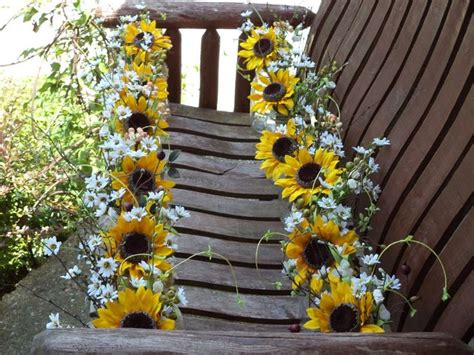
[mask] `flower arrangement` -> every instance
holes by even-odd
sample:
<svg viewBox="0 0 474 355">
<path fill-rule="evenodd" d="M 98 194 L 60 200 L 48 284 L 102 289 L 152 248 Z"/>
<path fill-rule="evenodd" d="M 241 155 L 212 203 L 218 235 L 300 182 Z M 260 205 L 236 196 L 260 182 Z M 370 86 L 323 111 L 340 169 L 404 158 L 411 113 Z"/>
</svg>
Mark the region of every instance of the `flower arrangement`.
<svg viewBox="0 0 474 355">
<path fill-rule="evenodd" d="M 122 17 L 119 26 L 108 35 L 108 55 L 112 65 L 102 67 L 100 76 L 94 89 L 98 95 L 105 122 L 99 132 L 101 142 L 100 147 L 103 158 L 102 168 L 96 170 L 85 179 L 84 206 L 89 216 L 84 235 L 79 237 L 78 262 L 88 268 L 85 274 L 77 264 L 68 269 L 63 278 L 74 281 L 86 294 L 95 318 L 90 325 L 99 328 L 135 328 L 174 329 L 180 316 L 179 305 L 186 305 L 184 290 L 173 286 L 173 265 L 172 256 L 177 247 L 175 240 L 177 233 L 173 226 L 179 219 L 191 215 L 182 207 L 172 205 L 173 198 L 172 189 L 175 184 L 170 178 L 180 176 L 171 163 L 179 156 L 179 151 L 165 152 L 168 105 L 166 54 L 172 45 L 169 37 L 163 34 L 145 11 L 140 16 Z M 44 240 L 44 255 L 57 255 L 62 244 L 54 236 Z M 62 327 L 58 314 L 51 314 L 47 328 Z"/>
<path fill-rule="evenodd" d="M 377 247 L 366 237 L 371 218 L 378 210 L 376 203 L 381 190 L 371 179 L 371 175 L 378 171 L 379 167 L 374 158 L 378 150 L 391 144 L 387 138 L 375 138 L 368 147 L 354 147 L 355 155 L 352 160 L 346 157 L 341 137 L 342 123 L 338 106 L 330 92 L 335 88 L 334 77 L 342 69 L 334 62 L 316 71 L 316 64 L 301 50 L 302 24 L 294 28 L 286 21 L 276 21 L 271 25 L 264 23 L 257 25 L 250 20 L 251 10 L 241 14 L 246 20 L 241 28 L 246 37 L 239 52 L 244 68 L 240 68 L 241 74 L 250 78 L 249 72 L 256 73 L 251 85 L 251 111 L 254 116 L 254 128 L 261 133 L 260 141 L 256 146 L 256 159 L 262 160 L 261 167 L 269 179 L 282 188 L 281 197 L 290 203 L 289 212 L 284 218 L 286 234 L 268 231 L 260 241 L 266 241 L 275 236 L 284 237 L 281 242 L 284 255 L 283 272 L 291 281 L 293 294 L 304 296 L 307 303 L 305 328 L 325 332 L 384 332 L 390 322 L 390 314 L 384 303 L 389 292 L 403 297 L 414 314 L 414 307 L 399 291 L 400 281 L 380 267 L 380 259 L 387 247 L 378 254 Z M 366 199 L 369 204 L 357 215 L 349 203 L 354 196 Z M 396 243 L 417 243 L 426 246 L 410 236 Z M 445 286 L 443 299 L 448 297 Z"/>
</svg>

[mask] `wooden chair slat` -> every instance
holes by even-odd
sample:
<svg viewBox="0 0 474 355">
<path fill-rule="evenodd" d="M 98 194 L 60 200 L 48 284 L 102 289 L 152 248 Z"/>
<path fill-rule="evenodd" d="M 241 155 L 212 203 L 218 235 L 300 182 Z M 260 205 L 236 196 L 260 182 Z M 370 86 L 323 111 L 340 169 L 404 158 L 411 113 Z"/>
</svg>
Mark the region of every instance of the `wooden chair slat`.
<svg viewBox="0 0 474 355">
<path fill-rule="evenodd" d="M 208 317 L 199 316 L 197 315 L 185 314 L 183 316 L 185 328 L 192 332 L 192 330 L 199 331 L 209 331 L 216 332 L 227 331 L 264 332 L 268 333 L 273 332 L 288 332 L 288 324 L 267 324 L 239 322 L 237 321 L 213 318 L 211 322 Z M 222 348 L 215 351 L 222 352 Z M 225 346 L 226 351 L 230 349 Z"/>
<path fill-rule="evenodd" d="M 241 74 L 237 69 L 235 85 L 234 108 L 234 112 L 244 112 L 248 113 L 250 110 L 250 102 L 248 98 L 246 98 L 250 95 L 251 89 L 250 82 L 254 79 L 255 75 L 255 71 L 245 71 Z M 247 38 L 247 34 L 243 33 L 239 36 L 238 43 L 238 50 L 241 50 L 240 43 L 245 41 Z M 243 57 L 238 57 L 238 65 L 242 70 L 246 68 Z M 246 79 L 243 75 L 248 75 L 250 80 L 250 81 Z"/>
<path fill-rule="evenodd" d="M 445 265 L 449 284 L 447 288 L 451 289 L 456 280 L 463 274 L 463 270 L 467 270 L 474 254 L 474 243 L 471 242 L 471 234 L 474 229 L 474 212 L 471 208 L 468 213 L 457 228 L 452 237 L 447 241 L 446 245 L 439 254 Z M 431 266 L 426 278 L 417 294 L 422 300 L 416 304 L 417 312 L 417 317 L 407 317 L 403 325 L 403 331 L 410 331 L 417 329 L 432 330 L 427 328 L 429 321 L 434 313 L 439 307 L 443 307 L 444 302 L 435 296 L 440 294 L 440 280 L 443 280 L 443 276 L 442 271 L 439 265 L 436 263 Z M 472 264 L 470 269 L 472 271 Z M 446 332 L 450 333 L 447 329 Z"/>
<path fill-rule="evenodd" d="M 233 218 L 219 216 L 193 211 L 192 218 L 178 221 L 176 229 L 182 233 L 198 234 L 213 237 L 224 239 L 258 243 L 260 239 L 269 229 L 276 232 L 283 232 L 282 223 L 275 221 L 267 221 L 263 223 L 259 221 L 242 219 L 240 220 Z M 272 238 L 271 242 L 276 242 L 277 238 Z"/>
<path fill-rule="evenodd" d="M 169 131 L 187 133 L 222 140 L 238 142 L 258 142 L 258 135 L 251 127 L 243 126 L 235 126 L 229 129 L 229 126 L 197 120 L 194 120 L 179 116 L 172 116 L 169 120 L 171 126 Z"/>
<path fill-rule="evenodd" d="M 182 43 L 181 34 L 179 29 L 168 29 L 166 33 L 170 38 L 172 42 L 173 47 L 169 52 L 166 62 L 169 70 L 168 87 L 169 95 L 168 100 L 171 102 L 180 104 L 181 100 L 181 87 L 182 83 L 181 74 L 181 57 L 182 49 L 181 51 Z"/>
<path fill-rule="evenodd" d="M 208 29 L 205 32 L 202 38 L 201 49 L 200 78 L 200 93 L 199 106 L 204 108 L 217 109 L 218 87 L 219 59 L 220 39 L 218 32 L 214 29 Z"/>
<path fill-rule="evenodd" d="M 190 256 L 190 255 L 204 251 L 211 247 L 212 251 L 223 255 L 230 260 L 233 264 L 245 265 L 251 268 L 255 268 L 256 251 L 256 247 L 254 243 L 243 243 L 240 241 L 232 241 L 219 239 L 203 236 L 196 234 L 189 234 L 183 233 L 176 239 L 179 246 L 179 254 Z M 272 268 L 281 270 L 282 266 L 283 256 L 281 252 L 281 246 L 277 244 L 268 244 L 263 241 L 259 248 L 258 257 L 259 268 Z"/>
<path fill-rule="evenodd" d="M 198 155 L 207 155 L 232 159 L 243 160 L 241 159 L 249 160 L 253 159 L 255 152 L 255 143 L 250 142 L 231 142 L 210 138 L 184 133 L 169 132 L 170 142 L 171 149 L 177 149 Z"/>
<path fill-rule="evenodd" d="M 274 295 L 275 296 L 248 294 L 240 294 L 240 298 L 243 303 L 241 306 L 237 302 L 236 293 L 190 286 L 184 286 L 188 303 L 185 307 L 181 307 L 183 314 L 188 314 L 203 315 L 214 318 L 226 319 L 238 321 L 255 322 L 270 324 L 291 324 L 297 322 L 301 316 L 301 310 L 304 309 L 303 299 L 298 297 Z M 212 275 L 208 275 L 208 279 L 212 279 Z"/>
<path fill-rule="evenodd" d="M 216 325 L 206 325 L 204 329 L 210 329 L 204 332 L 200 326 L 205 324 L 194 317 L 184 327 L 196 326 L 197 331 L 163 331 L 158 333 L 154 330 L 140 329 L 59 329 L 43 331 L 35 338 L 32 354 L 52 354 L 76 352 L 79 350 L 90 353 L 118 353 L 131 348 L 135 354 L 146 354 L 172 351 L 178 353 L 261 353 L 273 354 L 278 353 L 319 354 L 341 354 L 353 352 L 356 348 L 358 354 L 372 354 L 376 353 L 391 354 L 409 353 L 430 354 L 453 354 L 466 355 L 472 353 L 472 349 L 453 337 L 440 333 L 416 333 L 398 334 L 394 333 L 373 335 L 374 334 L 319 334 L 279 332 L 268 333 L 260 324 L 249 325 L 245 331 L 235 331 L 242 326 L 237 322 L 228 322 L 216 319 Z M 228 327 L 233 323 L 237 327 L 228 331 L 219 331 L 218 326 Z M 282 329 L 282 326 L 271 325 L 271 329 Z"/>
<path fill-rule="evenodd" d="M 387 136 L 393 144 L 376 155 L 381 168 L 375 179 L 384 189 L 377 204 L 381 209 L 372 222 L 373 229 L 368 237 L 387 244 L 412 233 L 449 259 L 455 244 L 459 249 L 463 244 L 457 231 L 469 213 L 472 175 L 472 161 L 471 152 L 473 99 L 471 94 L 474 33 L 470 14 L 472 9 L 469 1 L 409 1 L 377 2 L 374 15 L 369 16 L 361 37 L 354 28 L 353 3 L 322 1 L 323 15 L 317 15 L 309 36 L 312 41 L 307 46 L 313 59 L 324 58 L 318 65 L 323 66 L 329 60 L 327 53 L 337 46 L 335 60 L 349 63 L 340 74 L 335 94 L 339 101 L 346 134 L 346 149 L 350 151 L 353 145 L 366 144 L 374 137 Z M 465 298 L 456 295 L 460 290 L 470 262 L 464 254 L 450 271 L 454 297 L 444 304 L 432 295 L 436 285 L 443 285 L 435 260 L 418 247 L 391 249 L 384 255 L 383 266 L 389 271 L 398 271 L 398 267 L 406 260 L 412 270 L 408 280 L 398 272 L 410 296 L 421 292 L 428 300 L 419 302 L 421 311 L 413 320 L 394 312 L 394 329 L 427 330 L 436 328 L 438 318 L 445 315 L 448 308 L 468 306 Z M 373 3 L 363 1 L 357 15 L 361 19 L 373 10 Z M 463 322 L 455 333 L 466 335 L 473 329 Z M 342 38 L 348 27 L 350 34 Z"/>
<path fill-rule="evenodd" d="M 339 103 L 345 110 L 344 115 L 351 116 L 357 110 L 358 106 L 367 94 L 367 90 L 372 86 L 375 78 L 384 67 L 389 55 L 398 39 L 406 21 L 412 2 L 407 0 L 400 0 L 395 2 L 387 20 L 380 30 L 380 37 L 374 44 L 373 52 L 368 51 L 369 56 L 363 70 L 358 70 L 357 66 L 351 58 L 346 71 L 352 70 L 353 77 L 346 74 L 344 77 L 338 76 L 342 86 L 343 79 L 348 83 L 343 84 L 350 89 L 354 86 L 360 87 L 361 83 L 366 83 L 367 89 L 363 90 L 354 90 L 348 89 L 344 90 L 344 96 L 339 98 Z M 354 70 L 358 71 L 360 75 L 355 75 Z M 336 56 L 339 62 L 339 55 Z M 346 58 L 346 61 L 350 59 Z"/>
<path fill-rule="evenodd" d="M 317 68 L 321 68 L 323 63 L 329 62 L 332 58 L 324 57 L 325 49 L 329 42 L 331 35 L 337 26 L 339 22 L 343 17 L 346 10 L 349 5 L 350 1 L 346 0 L 340 1 L 335 1 L 333 6 L 329 8 L 325 19 L 324 26 L 320 30 L 319 36 L 314 39 L 315 43 L 313 44 L 314 52 L 311 52 L 311 56 L 313 60 L 316 64 Z"/>
<path fill-rule="evenodd" d="M 210 262 L 208 258 L 201 258 L 197 259 L 193 259 L 183 264 L 177 268 L 176 283 L 180 285 L 187 285 L 205 287 L 224 290 L 230 292 L 235 292 L 235 286 L 229 266 L 224 263 Z M 254 268 L 233 265 L 238 287 L 240 293 L 267 294 L 289 294 L 291 287 L 289 280 L 281 273 L 281 269 L 271 269 L 259 268 L 259 272 Z M 282 282 L 282 289 L 278 291 L 273 283 L 278 281 Z M 176 258 L 178 262 L 184 259 Z"/>
<path fill-rule="evenodd" d="M 447 185 L 442 191 L 426 215 L 421 222 L 415 233 L 419 239 L 432 246 L 438 252 L 440 252 L 447 240 L 454 237 L 450 225 L 459 223 L 459 212 L 462 218 L 469 200 L 469 196 L 472 192 L 469 183 L 472 179 L 472 167 L 474 163 L 474 148 L 464 158 L 459 168 L 455 169 L 454 174 Z M 428 271 L 435 261 L 424 248 L 408 248 L 402 259 L 407 261 L 413 270 L 412 278 L 405 283 L 406 290 L 409 295 L 413 295 L 417 294 L 420 287 L 426 277 Z M 443 280 L 438 280 L 438 284 L 441 288 Z M 399 271 L 397 276 L 401 276 Z"/>
<path fill-rule="evenodd" d="M 437 321 L 434 331 L 441 331 L 452 335 L 458 338 L 461 338 L 467 342 L 472 338 L 472 332 L 473 320 L 472 316 L 474 313 L 474 304 L 472 301 L 472 296 L 474 288 L 474 274 L 472 271 L 462 282 L 460 288 L 446 308 L 441 316 Z M 471 262 L 471 271 L 473 266 Z"/>
<path fill-rule="evenodd" d="M 235 113 L 213 110 L 212 109 L 200 108 L 184 105 L 179 105 L 171 103 L 170 108 L 173 116 L 177 116 L 186 117 L 191 119 L 204 121 L 209 122 L 219 123 L 226 126 L 251 126 L 252 120 L 248 113 Z"/>
<path fill-rule="evenodd" d="M 441 193 L 438 191 L 444 189 L 452 174 L 459 170 L 459 159 L 463 159 L 466 155 L 465 151 L 471 145 L 472 133 L 470 129 L 472 122 L 467 112 L 460 112 L 459 118 L 455 120 L 449 131 L 443 136 L 443 140 L 438 144 L 429 161 L 417 178 L 416 182 L 408 193 L 398 209 L 396 211 L 397 213 L 391 222 L 392 227 L 388 229 L 385 235 L 385 241 L 390 242 L 397 239 L 399 235 L 411 233 L 418 229 L 420 223 L 426 216 L 436 197 Z M 392 271 L 400 257 L 397 250 L 392 252 L 387 252 L 386 264 Z M 429 133 L 420 132 L 420 139 L 424 139 Z M 471 90 L 471 94 L 468 99 L 474 100 L 474 91 Z M 462 200 L 469 195 L 469 189 L 466 196 L 459 196 Z M 467 111 L 468 106 L 466 105 L 464 111 Z M 425 127 L 428 131 L 432 127 Z M 440 165 L 440 161 L 445 162 Z"/>
<path fill-rule="evenodd" d="M 270 184 L 264 179 L 255 179 L 250 178 L 226 176 L 225 178 L 219 175 L 206 173 L 192 170 L 179 169 L 180 177 L 175 179 L 177 184 L 175 188 L 202 192 L 210 194 L 253 199 L 270 200 L 278 198 L 281 189 L 274 185 Z"/>
<path fill-rule="evenodd" d="M 156 20 L 158 26 L 164 28 L 198 28 L 207 29 L 211 28 L 234 29 L 240 27 L 243 21 L 241 13 L 250 9 L 249 4 L 234 2 L 230 3 L 208 2 L 186 2 L 184 5 L 182 1 L 163 1 L 145 0 L 143 3 L 149 14 L 151 19 Z M 277 5 L 263 4 L 252 4 L 252 8 L 259 12 L 261 17 L 267 21 L 280 20 L 287 20 L 295 26 L 304 18 L 306 26 L 311 24 L 314 14 L 304 7 L 300 6 Z M 136 6 L 136 1 L 130 0 L 120 2 L 106 2 L 100 5 L 96 10 L 96 16 L 100 17 L 104 19 L 104 25 L 109 27 L 117 25 L 118 19 L 122 16 L 139 15 L 140 13 Z M 250 18 L 254 23 L 258 23 L 259 18 L 255 12 Z"/>
<path fill-rule="evenodd" d="M 262 220 L 271 221 L 280 220 L 287 207 L 285 203 L 279 200 L 267 201 L 263 201 L 255 199 L 247 199 L 223 196 L 217 198 L 213 195 L 195 191 L 173 189 L 173 203 L 183 206 L 190 210 L 224 216 L 228 216 L 241 219 Z"/>
</svg>

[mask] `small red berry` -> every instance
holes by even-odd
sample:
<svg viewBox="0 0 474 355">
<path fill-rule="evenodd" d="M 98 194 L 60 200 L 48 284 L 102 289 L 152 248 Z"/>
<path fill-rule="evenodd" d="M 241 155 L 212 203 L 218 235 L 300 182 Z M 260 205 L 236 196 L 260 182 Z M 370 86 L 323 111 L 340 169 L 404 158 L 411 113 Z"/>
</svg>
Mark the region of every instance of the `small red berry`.
<svg viewBox="0 0 474 355">
<path fill-rule="evenodd" d="M 401 272 L 406 275 L 407 275 L 411 272 L 411 268 L 408 264 L 404 263 L 403 264 L 401 267 Z"/>
<path fill-rule="evenodd" d="M 293 333 L 297 333 L 301 331 L 301 328 L 299 324 L 293 324 L 288 327 L 288 330 Z"/>
<path fill-rule="evenodd" d="M 163 160 L 166 156 L 165 152 L 164 151 L 160 151 L 159 153 L 158 151 L 157 157 L 159 160 Z"/>
</svg>

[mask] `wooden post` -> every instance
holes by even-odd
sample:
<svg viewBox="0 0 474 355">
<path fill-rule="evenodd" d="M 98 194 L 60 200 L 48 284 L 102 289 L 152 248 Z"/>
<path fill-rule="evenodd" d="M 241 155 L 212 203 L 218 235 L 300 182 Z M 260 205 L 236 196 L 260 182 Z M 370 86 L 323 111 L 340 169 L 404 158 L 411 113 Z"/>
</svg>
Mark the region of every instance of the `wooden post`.
<svg viewBox="0 0 474 355">
<path fill-rule="evenodd" d="M 246 113 L 250 111 L 250 102 L 248 96 L 250 93 L 250 82 L 242 76 L 237 69 L 235 87 L 234 108 L 234 112 L 246 112 Z M 240 50 L 240 43 L 246 40 L 247 36 L 243 33 L 239 36 L 238 50 Z M 239 57 L 238 60 L 238 64 L 240 68 L 245 68 L 243 61 L 243 59 Z M 243 73 L 250 75 L 251 79 L 253 79 L 255 75 L 255 71 L 249 71 Z"/>
<path fill-rule="evenodd" d="M 201 54 L 200 77 L 200 97 L 199 106 L 204 108 L 217 109 L 218 85 L 219 55 L 220 43 L 220 38 L 216 29 L 207 29 L 202 37 Z"/>
<path fill-rule="evenodd" d="M 166 33 L 171 39 L 173 47 L 168 54 L 167 63 L 169 70 L 168 88 L 169 92 L 169 101 L 175 103 L 181 103 L 181 34 L 179 29 L 168 29 Z"/>
</svg>

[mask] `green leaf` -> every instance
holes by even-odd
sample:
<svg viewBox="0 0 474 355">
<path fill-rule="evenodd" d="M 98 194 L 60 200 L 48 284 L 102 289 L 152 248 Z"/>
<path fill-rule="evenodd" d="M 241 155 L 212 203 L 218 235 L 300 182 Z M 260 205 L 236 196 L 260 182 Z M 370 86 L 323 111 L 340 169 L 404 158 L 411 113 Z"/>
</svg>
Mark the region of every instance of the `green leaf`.
<svg viewBox="0 0 474 355">
<path fill-rule="evenodd" d="M 101 73 L 107 73 L 108 71 L 108 69 L 105 63 L 104 62 L 100 62 L 98 66 L 99 69 Z"/>
<path fill-rule="evenodd" d="M 414 238 L 413 235 L 407 235 L 409 236 L 405 237 L 404 242 L 406 242 L 407 244 L 411 244 L 410 243 L 413 239 Z"/>
<path fill-rule="evenodd" d="M 169 160 L 171 162 L 176 161 L 179 156 L 181 152 L 180 150 L 174 150 L 170 153 L 168 161 Z"/>
<path fill-rule="evenodd" d="M 172 167 L 170 167 L 168 171 L 168 176 L 172 178 L 179 178 L 180 176 L 179 172 L 176 168 Z"/>
<path fill-rule="evenodd" d="M 417 311 L 415 308 L 411 308 L 410 311 L 410 317 L 412 317 L 412 319 L 415 315 Z"/>
<path fill-rule="evenodd" d="M 60 63 L 54 62 L 50 64 L 52 71 L 59 71 L 60 67 L 61 67 Z"/>
<path fill-rule="evenodd" d="M 450 297 L 450 296 L 446 287 L 443 288 L 442 301 L 447 301 Z"/>
<path fill-rule="evenodd" d="M 24 13 L 23 22 L 25 22 L 30 21 L 33 16 L 37 13 L 38 13 L 38 10 L 34 7 L 29 7 Z"/>
</svg>

